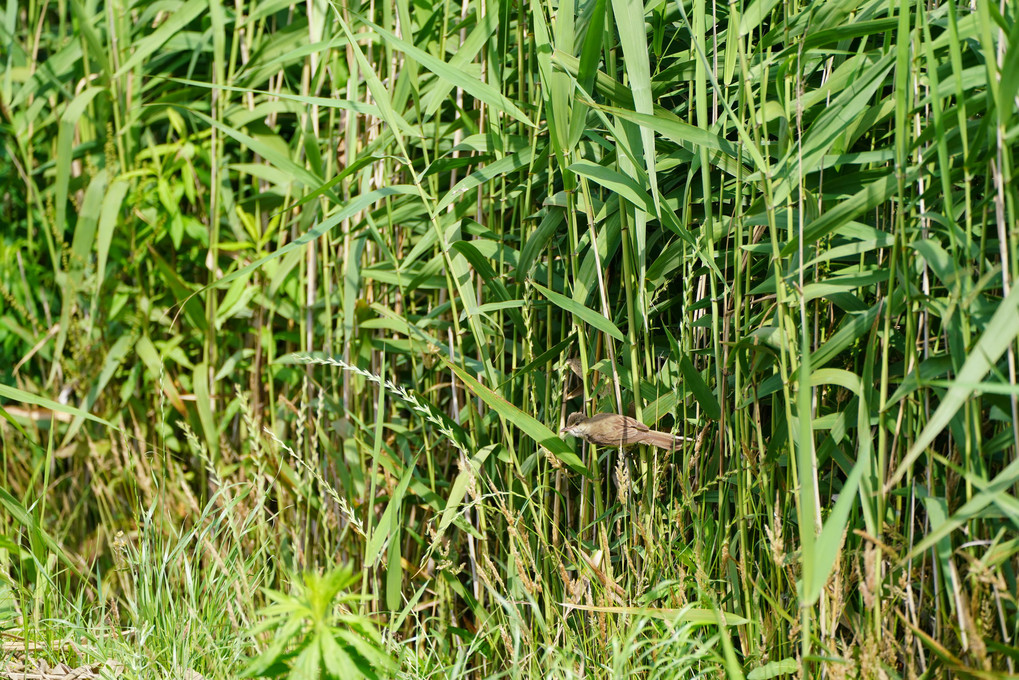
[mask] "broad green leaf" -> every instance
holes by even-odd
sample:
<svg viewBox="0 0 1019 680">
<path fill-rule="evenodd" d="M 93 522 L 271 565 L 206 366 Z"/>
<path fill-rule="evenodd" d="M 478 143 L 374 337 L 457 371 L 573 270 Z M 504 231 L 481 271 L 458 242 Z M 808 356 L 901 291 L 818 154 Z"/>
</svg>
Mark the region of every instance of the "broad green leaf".
<svg viewBox="0 0 1019 680">
<path fill-rule="evenodd" d="M 623 63 L 632 93 L 634 107 L 637 113 L 649 115 L 653 113 L 653 103 L 651 89 L 650 67 L 644 16 L 644 5 L 642 0 L 612 0 L 613 13 L 623 54 Z M 657 173 L 655 167 L 655 144 L 653 131 L 647 127 L 640 127 L 640 136 L 646 173 L 650 183 L 650 192 L 654 207 L 648 214 L 659 217 L 660 213 Z"/>
<path fill-rule="evenodd" d="M 862 214 L 875 208 L 890 199 L 898 189 L 898 181 L 894 172 L 890 172 L 879 179 L 869 183 L 861 190 L 828 210 L 804 229 L 803 240 L 805 245 L 812 244 L 825 236 L 836 231 Z M 788 256 L 796 252 L 798 245 L 796 241 L 791 241 L 782 248 L 781 255 Z M 915 181 L 918 171 L 914 166 L 906 170 L 904 180 L 907 184 Z"/>
<path fill-rule="evenodd" d="M 492 85 L 473 78 L 443 61 L 407 42 L 365 18 L 351 12 L 352 16 L 357 16 L 367 26 L 371 28 L 388 43 L 435 74 L 487 104 L 495 110 L 502 112 L 530 127 L 535 127 L 534 123 L 515 105 Z"/>
<path fill-rule="evenodd" d="M 680 356 L 679 361 L 685 384 L 694 395 L 704 412 L 705 416 L 713 420 L 718 420 L 721 416 L 721 408 L 716 397 L 687 356 Z"/>
<path fill-rule="evenodd" d="M 794 146 L 774 171 L 777 180 L 774 185 L 774 204 L 782 204 L 807 175 L 815 171 L 836 140 L 857 117 L 871 101 L 878 88 L 885 84 L 885 78 L 894 65 L 894 56 L 891 52 L 874 64 L 845 90 L 841 92 L 808 129 L 801 143 Z"/>
<path fill-rule="evenodd" d="M 204 437 L 203 441 L 208 447 L 214 461 L 218 459 L 219 445 L 219 429 L 216 425 L 213 410 L 209 380 L 209 366 L 204 362 L 199 362 L 195 367 L 192 376 L 196 406 Z"/>
<path fill-rule="evenodd" d="M 93 294 L 93 309 L 95 307 L 104 282 L 107 262 L 121 207 L 131 185 L 125 180 L 116 180 L 110 186 L 105 195 L 99 220 L 96 241 L 97 262 L 96 267 L 96 282 Z"/>
<path fill-rule="evenodd" d="M 63 437 L 61 447 L 67 446 L 80 429 L 92 408 L 98 400 L 100 395 L 107 386 L 117 370 L 122 364 L 134 342 L 134 338 L 128 333 L 118 338 L 110 348 L 103 360 L 103 367 L 97 380 L 91 387 L 81 406 L 81 413 L 75 416 Z"/>
<path fill-rule="evenodd" d="M 843 484 L 834 507 L 828 516 L 814 546 L 816 556 L 813 565 L 814 571 L 811 579 L 805 579 L 805 583 L 809 584 L 803 595 L 803 604 L 811 606 L 815 604 L 822 593 L 836 561 L 840 555 L 840 547 L 847 529 L 850 512 L 854 506 L 858 497 L 857 493 L 861 477 L 867 466 L 868 461 L 861 456 L 856 463 Z"/>
<path fill-rule="evenodd" d="M 580 459 L 565 442 L 543 424 L 481 383 L 458 365 L 442 358 L 443 363 L 463 382 L 469 391 L 477 396 L 502 417 L 551 453 L 574 471 L 589 477 L 592 476 Z"/>
<path fill-rule="evenodd" d="M 199 294 L 210 288 L 221 288 L 238 278 L 246 275 L 268 262 L 282 257 L 287 253 L 303 246 L 328 232 L 340 223 L 388 196 L 412 194 L 417 195 L 417 189 L 413 187 L 396 185 L 385 187 L 360 195 L 352 199 L 310 230 L 271 254 L 263 257 L 229 274 L 194 293 Z"/>
<path fill-rule="evenodd" d="M 438 533 L 442 535 L 453 521 L 459 510 L 470 481 L 478 475 L 484 462 L 498 446 L 494 444 L 483 448 L 467 463 L 469 467 L 464 469 L 459 472 L 450 489 L 446 504 L 439 521 Z"/>
<path fill-rule="evenodd" d="M 747 675 L 747 680 L 768 680 L 780 676 L 795 675 L 800 671 L 800 666 L 796 659 L 790 658 L 786 658 L 781 660 L 769 662 L 750 671 Z"/>
<path fill-rule="evenodd" d="M 778 4 L 780 0 L 753 0 L 749 6 L 745 9 L 740 17 L 739 32 L 740 37 L 745 36 L 762 24 L 768 16 Z"/>
<path fill-rule="evenodd" d="M 50 399 L 36 395 L 8 385 L 0 384 L 0 396 L 25 404 L 38 406 L 53 411 L 87 419 L 105 426 L 117 432 L 122 431 L 116 425 L 104 419 L 75 407 L 59 403 Z"/>
<path fill-rule="evenodd" d="M 533 157 L 531 148 L 526 148 L 518 152 L 486 165 L 459 181 L 439 202 L 434 211 L 437 214 L 442 212 L 449 206 L 469 192 L 493 180 L 518 170 L 533 163 L 541 163 L 545 157 L 543 153 L 536 158 Z"/>
<path fill-rule="evenodd" d="M 395 523 L 399 515 L 400 508 L 405 498 L 406 492 L 414 476 L 414 465 L 407 465 L 404 470 L 400 481 L 389 500 L 376 528 L 372 533 L 371 539 L 365 549 L 365 564 L 374 566 L 387 537 L 391 536 L 395 528 Z"/>
<path fill-rule="evenodd" d="M 0 486 L 0 504 L 13 520 L 25 528 L 36 543 L 43 545 L 79 578 L 87 578 L 67 556 L 67 551 L 63 548 L 36 522 L 34 517 L 25 508 L 19 500 L 12 495 L 4 487 Z M 0 384 L 0 396 L 11 396 L 3 391 L 7 386 Z M 48 571 L 41 567 L 37 570 L 39 575 L 48 575 Z M 23 403 L 36 403 L 26 401 Z M 38 558 L 33 553 L 33 557 Z"/>
<path fill-rule="evenodd" d="M 561 294 L 547 288 L 532 280 L 531 285 L 544 295 L 552 303 L 598 330 L 612 337 L 621 342 L 625 342 L 625 337 L 614 324 L 611 320 L 578 302 Z"/>
<path fill-rule="evenodd" d="M 465 41 L 458 48 L 452 59 L 447 63 L 450 69 L 461 71 L 474 60 L 498 27 L 496 14 L 488 11 L 479 21 Z M 442 104 L 446 101 L 450 91 L 455 86 L 449 80 L 443 79 L 429 90 L 422 100 L 425 110 L 425 117 L 429 118 L 434 115 Z"/>
<path fill-rule="evenodd" d="M 188 0 L 175 8 L 175 11 L 152 32 L 140 37 L 131 45 L 134 49 L 130 57 L 117 71 L 114 75 L 114 79 L 118 79 L 126 73 L 139 65 L 161 47 L 173 36 L 208 9 L 208 4 L 206 0 Z"/>
<path fill-rule="evenodd" d="M 943 430 L 972 394 L 972 385 L 980 382 L 1019 335 L 1019 286 L 1015 286 L 999 304 L 997 309 L 956 377 L 955 384 L 948 390 L 899 465 L 886 484 L 888 488 L 894 487 L 912 465 Z"/>
</svg>

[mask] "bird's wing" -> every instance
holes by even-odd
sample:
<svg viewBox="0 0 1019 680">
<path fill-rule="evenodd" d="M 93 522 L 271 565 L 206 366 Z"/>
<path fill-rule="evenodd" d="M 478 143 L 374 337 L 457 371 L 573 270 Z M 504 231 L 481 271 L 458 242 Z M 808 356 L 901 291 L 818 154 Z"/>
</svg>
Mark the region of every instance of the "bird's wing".
<svg viewBox="0 0 1019 680">
<path fill-rule="evenodd" d="M 636 419 L 628 416 L 619 416 L 622 420 L 626 428 L 641 432 L 649 432 L 651 431 L 649 427 Z"/>
</svg>

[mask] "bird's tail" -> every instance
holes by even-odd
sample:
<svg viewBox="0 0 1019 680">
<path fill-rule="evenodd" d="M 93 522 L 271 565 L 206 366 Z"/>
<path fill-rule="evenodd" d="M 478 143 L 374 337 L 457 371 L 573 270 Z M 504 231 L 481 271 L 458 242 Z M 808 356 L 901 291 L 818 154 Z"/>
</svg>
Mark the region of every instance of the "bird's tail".
<svg viewBox="0 0 1019 680">
<path fill-rule="evenodd" d="M 643 434 L 643 443 L 667 450 L 677 450 L 682 442 L 685 438 L 658 431 L 652 430 Z"/>
</svg>

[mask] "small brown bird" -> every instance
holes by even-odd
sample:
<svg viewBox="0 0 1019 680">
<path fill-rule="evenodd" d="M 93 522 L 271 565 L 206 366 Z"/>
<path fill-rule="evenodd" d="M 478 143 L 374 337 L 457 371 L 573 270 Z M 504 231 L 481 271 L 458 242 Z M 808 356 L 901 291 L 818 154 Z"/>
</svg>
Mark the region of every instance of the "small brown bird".
<svg viewBox="0 0 1019 680">
<path fill-rule="evenodd" d="M 601 413 L 588 418 L 583 413 L 577 412 L 570 415 L 561 433 L 581 438 L 592 444 L 602 446 L 625 447 L 637 444 L 644 444 L 674 451 L 685 438 L 654 430 L 634 418 L 610 413 Z"/>
</svg>

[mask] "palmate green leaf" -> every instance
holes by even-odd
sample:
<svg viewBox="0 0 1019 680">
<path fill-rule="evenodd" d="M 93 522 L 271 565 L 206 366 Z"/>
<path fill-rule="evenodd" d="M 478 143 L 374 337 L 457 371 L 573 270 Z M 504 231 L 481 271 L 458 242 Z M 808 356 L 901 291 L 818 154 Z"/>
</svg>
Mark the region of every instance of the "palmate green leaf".
<svg viewBox="0 0 1019 680">
<path fill-rule="evenodd" d="M 565 442 L 543 424 L 489 388 L 485 386 L 459 366 L 440 356 L 443 363 L 456 374 L 469 390 L 484 401 L 489 407 L 532 439 L 540 446 L 547 450 L 573 470 L 588 477 L 593 476 L 580 459 Z"/>
<path fill-rule="evenodd" d="M 351 629 L 339 628 L 335 629 L 336 638 L 345 642 L 355 651 L 359 654 L 360 658 L 355 658 L 359 672 L 370 678 L 378 677 L 376 670 L 386 673 L 385 677 L 390 677 L 399 667 L 392 658 L 378 646 L 377 637 L 373 627 L 371 631 L 371 643 L 366 637 L 366 626 L 351 626 Z M 350 676 L 341 676 L 341 680 Z"/>
<path fill-rule="evenodd" d="M 317 649 L 327 670 L 326 677 L 339 679 L 344 678 L 355 678 L 360 674 L 354 661 L 328 630 L 317 632 L 316 637 L 318 642 Z M 309 677 L 309 680 L 319 680 L 318 674 Z"/>
<path fill-rule="evenodd" d="M 301 618 L 294 618 L 285 622 L 276 633 L 273 640 L 265 650 L 249 661 L 247 665 L 238 673 L 241 678 L 267 677 L 277 677 L 287 669 L 286 662 L 290 656 L 286 651 L 292 639 L 298 635 L 305 624 Z M 262 625 L 256 627 L 252 632 L 258 632 L 260 628 L 269 629 L 274 626 L 274 621 L 263 619 Z M 263 610 L 263 618 L 267 611 Z"/>
<path fill-rule="evenodd" d="M 288 675 L 288 680 L 322 680 L 320 673 L 320 665 L 323 656 L 321 644 L 325 631 L 315 631 L 310 634 L 311 638 L 294 660 L 291 671 Z M 326 680 L 334 680 L 326 674 Z"/>
</svg>

